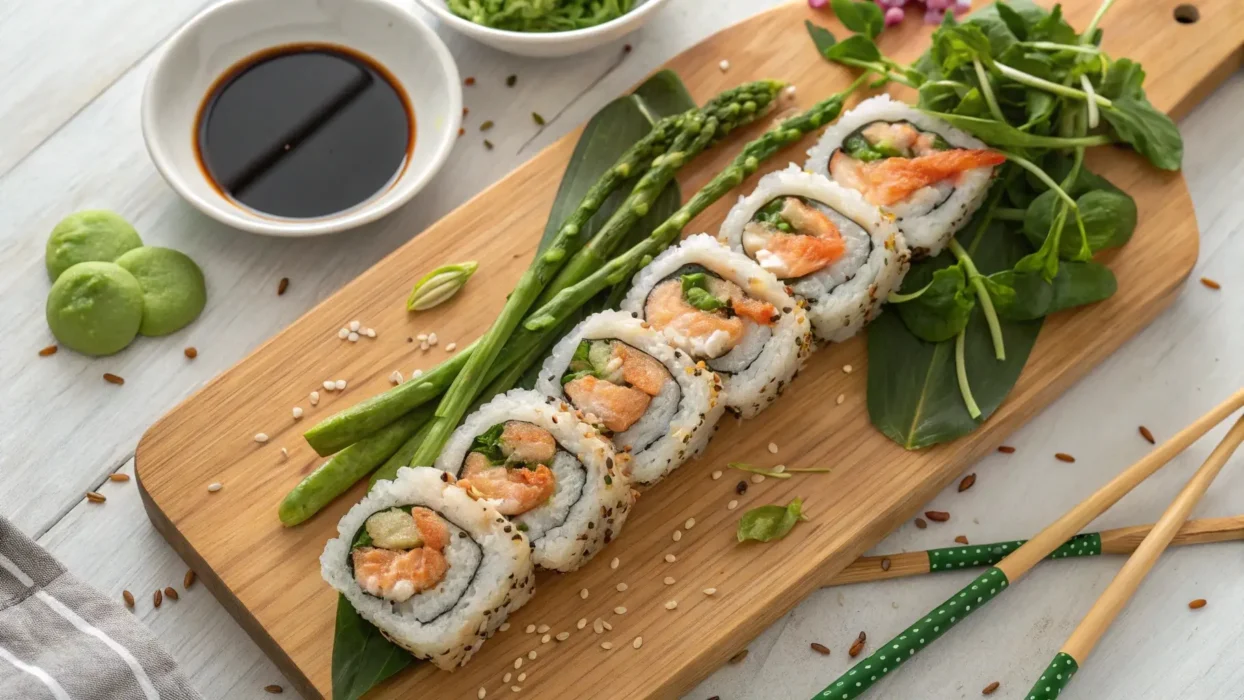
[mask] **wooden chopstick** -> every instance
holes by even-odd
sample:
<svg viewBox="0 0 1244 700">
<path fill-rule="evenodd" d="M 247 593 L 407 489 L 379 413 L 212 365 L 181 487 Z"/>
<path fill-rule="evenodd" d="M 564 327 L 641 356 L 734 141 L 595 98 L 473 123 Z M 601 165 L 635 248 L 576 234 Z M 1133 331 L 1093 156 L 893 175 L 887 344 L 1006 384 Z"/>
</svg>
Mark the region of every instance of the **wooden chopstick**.
<svg viewBox="0 0 1244 700">
<path fill-rule="evenodd" d="M 1175 499 L 1070 636 L 1028 695 L 1029 700 L 1050 700 L 1057 698 L 1136 591 L 1226 463 L 1244 440 L 1244 417 L 1240 417 Z"/>
<path fill-rule="evenodd" d="M 1085 500 L 935 609 L 931 611 L 864 660 L 858 663 L 824 689 L 816 699 L 849 700 L 860 696 L 878 680 L 937 639 L 967 615 L 990 601 L 1143 481 L 1168 463 L 1175 456 L 1244 405 L 1244 389 L 1241 389 L 1118 475 Z"/>
<path fill-rule="evenodd" d="M 963 570 L 972 566 L 958 566 L 957 562 L 967 553 L 983 552 L 986 558 L 978 559 L 977 567 L 994 565 L 1025 542 L 1013 541 L 973 545 L 965 545 L 921 551 L 862 557 L 827 579 L 822 585 L 826 587 L 871 582 L 917 576 L 937 572 Z M 1073 550 L 1076 556 L 1086 556 L 1112 554 L 1132 554 L 1154 526 L 1150 524 L 1108 530 L 1080 535 L 1065 543 L 1046 559 L 1063 559 L 1062 552 L 1068 550 L 1077 539 L 1089 539 L 1095 545 L 1086 550 L 1079 548 Z M 1244 540 L 1244 515 L 1194 520 L 1183 524 L 1170 544 L 1177 546 Z M 944 565 L 952 561 L 956 565 Z"/>
</svg>

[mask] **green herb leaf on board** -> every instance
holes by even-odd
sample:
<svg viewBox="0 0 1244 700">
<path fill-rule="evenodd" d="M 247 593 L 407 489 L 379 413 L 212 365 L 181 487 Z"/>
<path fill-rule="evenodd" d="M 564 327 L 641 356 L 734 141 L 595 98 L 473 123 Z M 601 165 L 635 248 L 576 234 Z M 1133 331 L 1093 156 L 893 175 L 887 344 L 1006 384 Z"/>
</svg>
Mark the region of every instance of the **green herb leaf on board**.
<svg viewBox="0 0 1244 700">
<path fill-rule="evenodd" d="M 940 342 L 954 338 L 967 324 L 976 303 L 973 295 L 968 291 L 966 276 L 961 266 L 953 265 L 937 269 L 930 275 L 925 271 L 942 261 L 927 261 L 917 264 L 908 275 L 908 279 L 913 279 L 911 289 L 924 289 L 920 296 L 897 305 L 898 312 L 907 328 L 917 337 L 929 342 Z M 905 279 L 904 289 L 908 284 Z"/>
<path fill-rule="evenodd" d="M 876 37 L 884 27 L 884 15 L 881 9 L 876 3 L 869 1 L 854 2 L 850 0 L 832 0 L 831 6 L 839 21 L 848 29 L 854 32 L 865 35 L 871 39 Z"/>
<path fill-rule="evenodd" d="M 744 513 L 739 522 L 737 530 L 737 538 L 739 542 L 753 541 L 766 542 L 780 539 L 786 536 L 801 519 L 805 519 L 802 514 L 802 499 L 796 498 L 786 506 L 768 505 L 755 508 Z"/>
<path fill-rule="evenodd" d="M 832 32 L 825 28 L 815 24 L 809 20 L 805 20 L 805 26 L 814 43 L 817 50 L 823 56 L 827 56 L 827 52 L 838 42 Z"/>
<path fill-rule="evenodd" d="M 1089 248 L 1094 253 L 1107 249 L 1120 247 L 1129 241 L 1137 225 L 1138 214 L 1135 202 L 1130 196 L 1118 191 L 1104 190 L 1092 190 L 1080 195 L 1076 200 L 1085 229 Z M 1054 191 L 1050 190 L 1041 194 L 1029 205 L 1023 225 L 1023 233 L 1033 245 L 1040 247 L 1052 232 L 1055 213 L 1060 201 Z M 1074 226 L 1072 222 L 1065 222 L 1059 245 L 1059 256 L 1066 261 L 1075 258 L 1081 245 L 1077 231 L 1075 236 L 1067 229 Z"/>
<path fill-rule="evenodd" d="M 333 700 L 356 700 L 380 683 L 414 663 L 415 659 L 405 650 L 385 638 L 377 628 L 358 614 L 344 596 L 339 596 L 333 649 L 332 668 Z"/>
</svg>

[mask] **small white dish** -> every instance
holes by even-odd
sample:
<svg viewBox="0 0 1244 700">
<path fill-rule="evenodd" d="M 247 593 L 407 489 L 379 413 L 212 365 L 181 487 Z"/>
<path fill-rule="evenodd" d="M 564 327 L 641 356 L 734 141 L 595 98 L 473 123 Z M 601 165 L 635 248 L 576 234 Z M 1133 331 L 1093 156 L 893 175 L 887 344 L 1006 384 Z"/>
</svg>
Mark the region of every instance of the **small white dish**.
<svg viewBox="0 0 1244 700">
<path fill-rule="evenodd" d="M 455 30 L 493 48 L 516 55 L 531 57 L 562 57 L 587 51 L 622 37 L 640 28 L 667 0 L 637 0 L 634 8 L 625 15 L 597 26 L 578 30 L 540 33 L 509 31 L 482 26 L 460 17 L 449 10 L 446 0 L 417 0 L 421 5 Z"/>
<path fill-rule="evenodd" d="M 437 35 L 417 18 L 413 10 L 386 0 L 228 0 L 195 16 L 169 39 L 149 76 L 141 102 L 143 134 L 151 158 L 162 176 L 182 197 L 209 216 L 235 228 L 273 236 L 304 237 L 346 230 L 388 215 L 416 194 L 442 166 L 457 139 L 462 113 L 461 83 L 455 61 Z M 367 56 L 391 73 L 413 107 L 416 129 L 414 151 L 400 173 L 387 188 L 355 207 L 328 216 L 306 219 L 282 218 L 254 211 L 220 194 L 198 163 L 195 133 L 199 110 L 216 80 L 245 59 L 274 47 L 302 43 L 336 44 Z"/>
</svg>

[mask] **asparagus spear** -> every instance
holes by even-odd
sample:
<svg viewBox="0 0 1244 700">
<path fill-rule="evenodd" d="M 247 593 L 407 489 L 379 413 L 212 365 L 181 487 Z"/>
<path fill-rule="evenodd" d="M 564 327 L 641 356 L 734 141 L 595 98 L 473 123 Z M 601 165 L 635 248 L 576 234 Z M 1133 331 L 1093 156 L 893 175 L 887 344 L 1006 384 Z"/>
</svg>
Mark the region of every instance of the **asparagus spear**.
<svg viewBox="0 0 1244 700">
<path fill-rule="evenodd" d="M 532 313 L 524 325 L 528 331 L 539 331 L 552 327 L 604 289 L 627 280 L 649 259 L 659 253 L 677 240 L 683 228 L 696 216 L 758 169 L 760 163 L 785 147 L 797 141 L 806 134 L 836 119 L 847 99 L 863 80 L 863 75 L 845 91 L 832 96 L 801 114 L 785 120 L 746 146 L 730 165 L 722 171 L 678 211 L 652 232 L 646 239 L 612 260 L 581 281 L 556 293 L 550 301 Z"/>
</svg>

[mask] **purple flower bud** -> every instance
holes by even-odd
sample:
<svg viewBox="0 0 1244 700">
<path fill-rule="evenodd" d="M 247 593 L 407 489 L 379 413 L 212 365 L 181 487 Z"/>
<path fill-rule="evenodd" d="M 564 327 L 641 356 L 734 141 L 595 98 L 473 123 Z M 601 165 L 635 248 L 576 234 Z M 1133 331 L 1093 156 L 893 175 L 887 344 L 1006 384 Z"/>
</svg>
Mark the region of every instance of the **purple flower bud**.
<svg viewBox="0 0 1244 700">
<path fill-rule="evenodd" d="M 889 27 L 901 23 L 905 15 L 905 11 L 900 7 L 893 7 L 893 6 L 886 10 L 884 17 L 884 23 L 886 27 Z"/>
<path fill-rule="evenodd" d="M 823 8 L 827 6 L 830 0 L 808 0 L 808 6 L 814 9 L 819 9 Z"/>
</svg>

